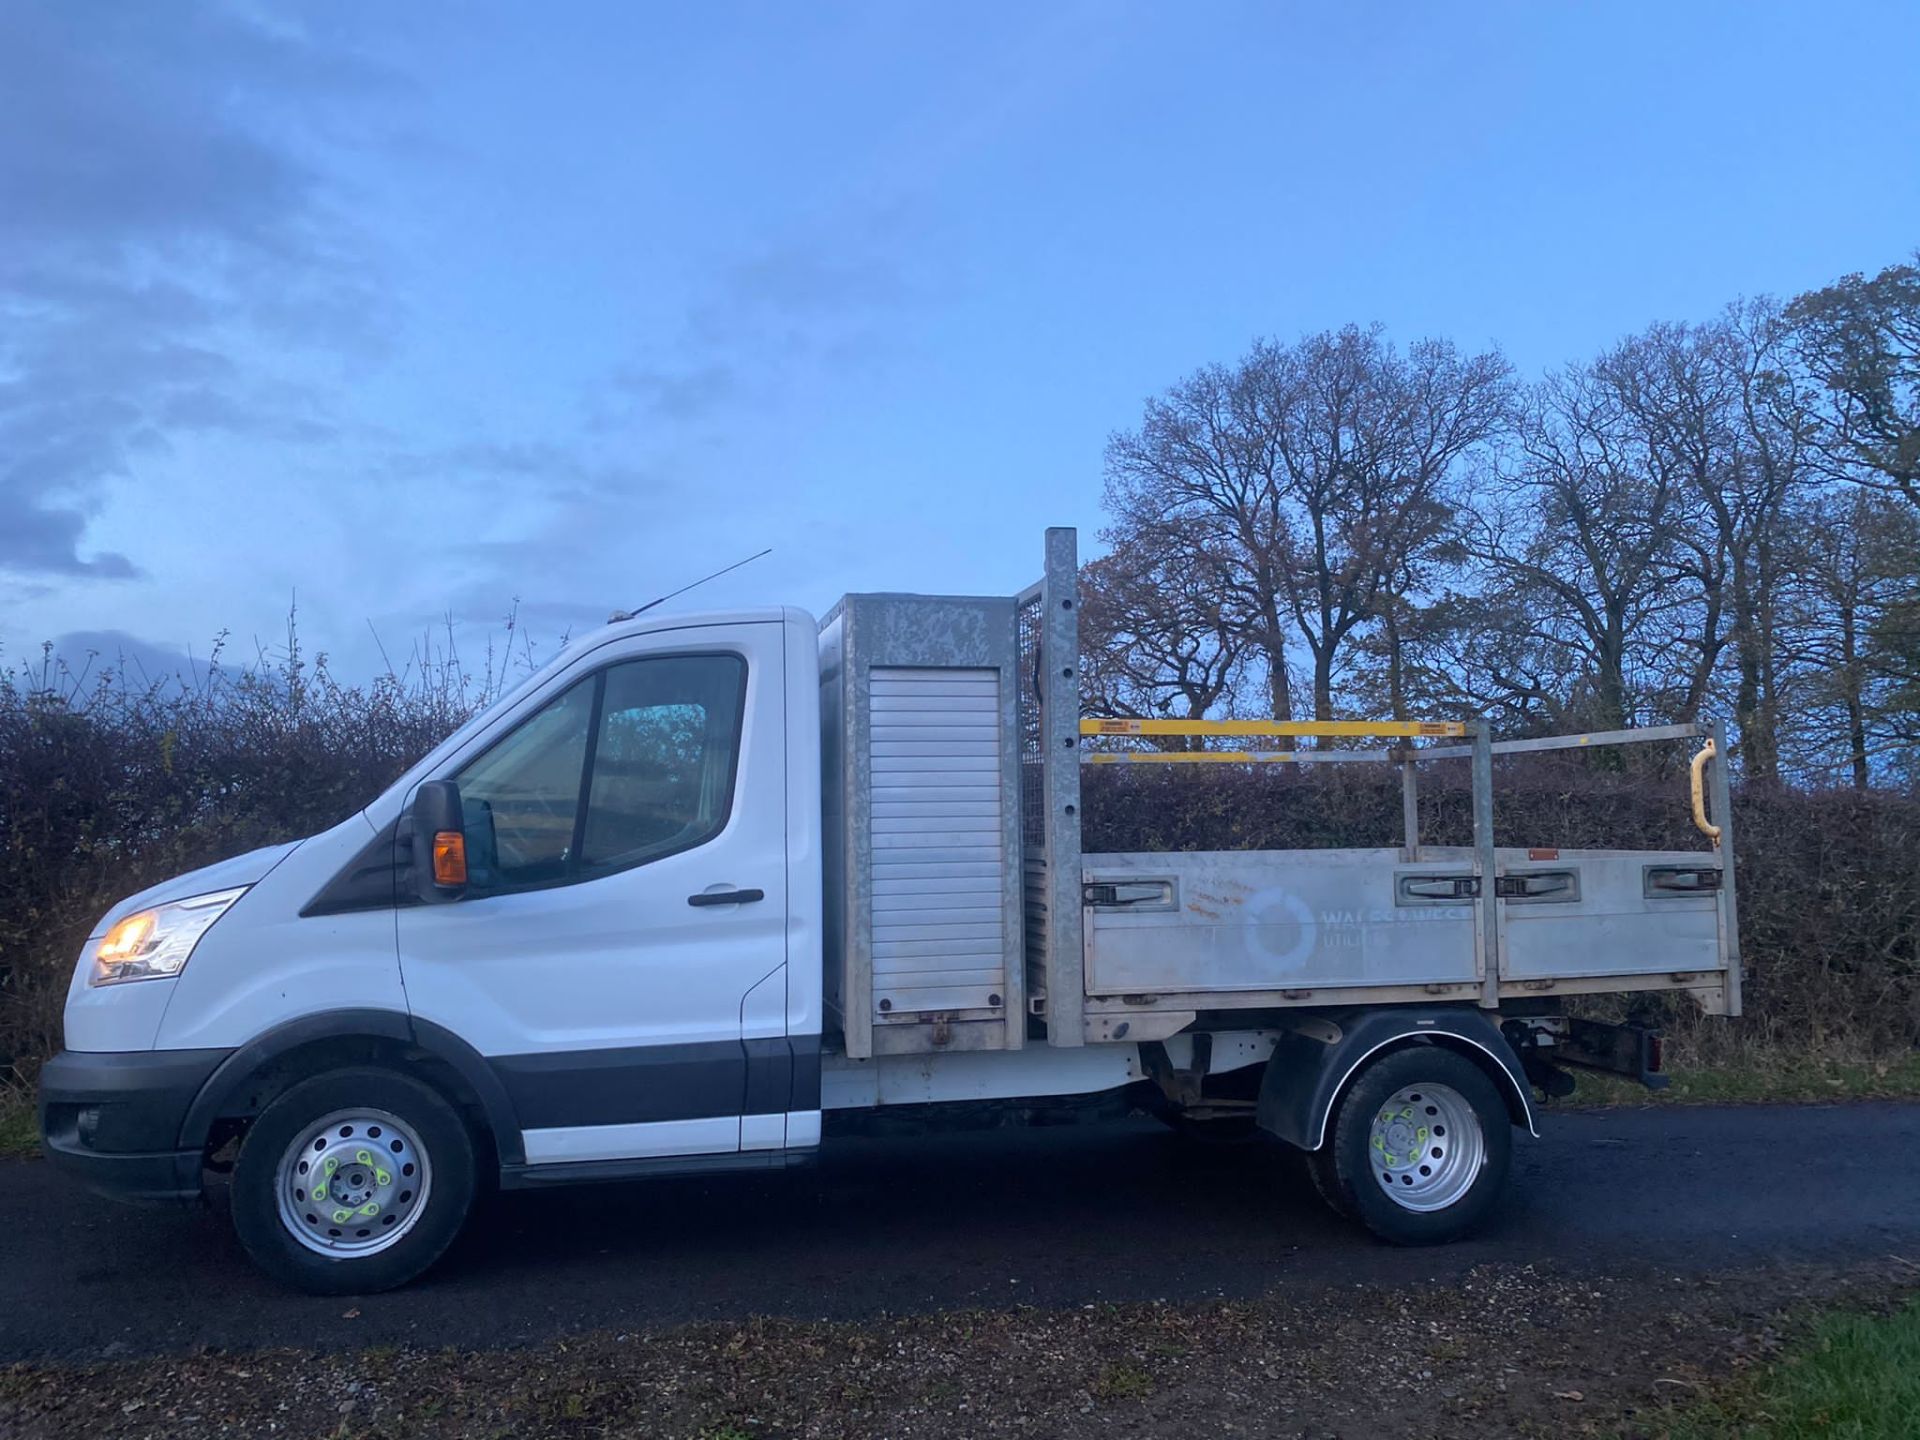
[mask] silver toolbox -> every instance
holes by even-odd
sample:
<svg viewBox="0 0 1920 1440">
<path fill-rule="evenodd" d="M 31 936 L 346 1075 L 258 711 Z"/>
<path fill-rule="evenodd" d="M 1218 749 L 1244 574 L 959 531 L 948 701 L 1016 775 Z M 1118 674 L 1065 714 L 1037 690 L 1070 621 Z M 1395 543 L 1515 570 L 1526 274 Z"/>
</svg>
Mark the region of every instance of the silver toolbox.
<svg viewBox="0 0 1920 1440">
<path fill-rule="evenodd" d="M 828 1009 L 852 1057 L 938 1050 L 1018 1048 L 1024 1039 L 1024 986 L 1014 620 L 1011 598 L 847 595 L 821 623 L 826 841 Z"/>
</svg>

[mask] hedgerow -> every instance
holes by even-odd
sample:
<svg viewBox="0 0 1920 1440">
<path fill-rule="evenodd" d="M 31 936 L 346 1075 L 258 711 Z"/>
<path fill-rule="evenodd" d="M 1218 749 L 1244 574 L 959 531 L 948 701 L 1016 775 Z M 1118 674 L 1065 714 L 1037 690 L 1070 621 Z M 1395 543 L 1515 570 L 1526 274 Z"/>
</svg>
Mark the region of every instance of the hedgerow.
<svg viewBox="0 0 1920 1440">
<path fill-rule="evenodd" d="M 168 876 L 259 846 L 314 833 L 354 812 L 502 686 L 492 655 L 478 675 L 449 660 L 349 685 L 291 644 L 278 662 L 235 669 L 215 663 L 191 679 L 133 677 L 116 665 L 78 675 L 50 660 L 0 675 L 0 1078 L 27 1079 L 60 1042 L 60 1012 L 72 969 L 91 927 L 117 899 Z M 1734 1026 L 1699 1027 L 1686 1006 L 1668 1005 L 1665 1018 L 1700 1054 L 1754 1046 L 1819 1055 L 1892 1055 L 1920 1043 L 1920 799 L 1904 791 L 1797 790 L 1776 785 L 1735 790 L 1741 936 L 1747 971 L 1747 1018 Z M 1086 847 L 1094 851 L 1275 848 L 1400 843 L 1399 778 L 1381 766 L 1300 768 L 1110 767 L 1086 772 Z M 1679 753 L 1624 762 L 1616 756 L 1522 757 L 1500 763 L 1496 829 L 1503 843 L 1568 847 L 1700 847 L 1687 815 Z M 1422 832 L 1430 844 L 1467 844 L 1471 834 L 1464 764 L 1424 766 Z"/>
</svg>

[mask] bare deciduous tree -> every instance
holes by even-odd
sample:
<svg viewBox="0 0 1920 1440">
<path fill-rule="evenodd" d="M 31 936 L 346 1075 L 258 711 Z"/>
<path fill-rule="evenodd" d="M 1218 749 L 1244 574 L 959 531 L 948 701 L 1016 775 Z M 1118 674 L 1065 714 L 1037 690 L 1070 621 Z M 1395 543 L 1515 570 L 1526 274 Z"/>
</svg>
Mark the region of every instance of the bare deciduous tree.
<svg viewBox="0 0 1920 1440">
<path fill-rule="evenodd" d="M 1333 719 L 1337 676 L 1355 632 L 1380 619 L 1386 600 L 1419 583 L 1454 530 L 1452 482 L 1461 459 L 1500 430 L 1511 404 L 1507 365 L 1496 353 L 1464 357 L 1448 342 L 1422 341 L 1402 355 L 1374 329 L 1346 328 L 1284 346 L 1262 341 L 1235 368 L 1208 367 L 1148 404 L 1141 429 L 1113 436 L 1107 451 L 1108 501 L 1125 524 L 1137 528 L 1176 519 L 1224 560 L 1229 615 L 1263 661 L 1274 714 L 1293 714 L 1287 659 L 1290 641 L 1303 645 L 1310 661 L 1313 717 Z"/>
<path fill-rule="evenodd" d="M 1243 672 L 1247 641 L 1243 627 L 1233 623 L 1224 606 L 1226 563 L 1210 553 L 1203 538 L 1175 522 L 1132 531 L 1107 533 L 1110 553 L 1082 568 L 1080 627 L 1084 700 L 1100 714 L 1134 717 L 1172 716 L 1202 718 L 1231 703 Z"/>
<path fill-rule="evenodd" d="M 1803 502 L 1818 482 L 1814 464 L 1815 402 L 1806 378 L 1793 369 L 1789 347 L 1791 334 L 1778 303 L 1759 299 L 1731 307 L 1720 328 L 1719 362 L 1731 370 L 1738 453 L 1721 483 L 1703 489 L 1702 499 L 1725 550 L 1732 607 L 1731 641 L 1736 669 L 1733 708 L 1746 776 L 1767 781 L 1779 780 L 1778 734 L 1781 722 L 1781 681 L 1778 639 L 1783 591 L 1791 579 L 1794 532 L 1807 516 Z"/>
<path fill-rule="evenodd" d="M 1115 557 L 1095 578 L 1107 641 L 1100 663 L 1114 708 L 1195 708 L 1230 703 L 1242 674 L 1277 716 L 1486 714 L 1508 733 L 1629 726 L 1729 713 L 1745 777 L 1773 784 L 1842 771 L 1858 786 L 1898 776 L 1920 724 L 1920 259 L 1870 278 L 1854 275 L 1786 304 L 1740 301 L 1706 324 L 1655 325 L 1514 395 L 1504 361 L 1428 341 L 1398 352 L 1376 328 L 1330 331 L 1287 345 L 1261 341 L 1236 364 L 1205 367 L 1148 404 L 1140 428 L 1112 436 L 1105 455 Z"/>
<path fill-rule="evenodd" d="M 1838 477 L 1893 490 L 1920 507 L 1920 255 L 1914 264 L 1889 267 L 1870 279 L 1856 273 L 1795 299 L 1787 310 L 1799 356 L 1807 371 L 1825 388 L 1829 401 L 1821 434 L 1824 452 Z"/>
<path fill-rule="evenodd" d="M 1312 661 L 1314 718 L 1334 718 L 1334 680 L 1343 650 L 1357 629 L 1382 617 L 1389 599 L 1417 586 L 1456 530 L 1453 482 L 1462 457 L 1494 436 L 1508 418 L 1511 400 L 1508 365 L 1495 353 L 1463 358 L 1448 341 L 1418 341 L 1403 358 L 1374 329 L 1348 328 L 1306 340 L 1286 357 L 1277 391 L 1289 401 L 1278 434 L 1288 502 L 1294 514 L 1290 562 L 1281 573 L 1289 606 Z"/>
<path fill-rule="evenodd" d="M 1896 746 L 1914 744 L 1920 670 L 1920 579 L 1916 578 L 1916 556 L 1920 556 L 1920 515 L 1912 507 L 1864 489 L 1826 495 L 1806 508 L 1795 548 L 1796 584 L 1784 612 L 1782 645 L 1793 671 L 1789 683 L 1797 720 L 1790 744 L 1795 757 L 1818 772 L 1837 762 L 1856 789 L 1870 786 L 1876 757 Z"/>
<path fill-rule="evenodd" d="M 1622 391 L 1622 350 L 1596 365 L 1570 367 L 1535 386 L 1526 401 L 1512 453 L 1471 520 L 1468 547 L 1482 567 L 1482 583 L 1504 600 L 1500 608 L 1516 635 L 1558 655 L 1557 671 L 1569 718 L 1591 728 L 1620 728 L 1641 718 L 1666 642 L 1661 625 L 1677 605 L 1686 562 L 1679 543 L 1686 494 L 1673 468 L 1644 465 L 1644 445 Z"/>
<path fill-rule="evenodd" d="M 1271 714 L 1286 719 L 1293 711 L 1287 656 L 1288 632 L 1280 607 L 1281 572 L 1289 561 L 1289 525 L 1276 431 L 1278 412 L 1269 384 L 1273 347 L 1262 343 L 1236 367 L 1214 365 L 1203 368 L 1147 403 L 1140 429 L 1113 435 L 1106 446 L 1107 500 L 1121 534 L 1145 532 L 1170 523 L 1226 562 L 1220 576 L 1223 603 L 1239 636 L 1262 657 Z"/>
</svg>

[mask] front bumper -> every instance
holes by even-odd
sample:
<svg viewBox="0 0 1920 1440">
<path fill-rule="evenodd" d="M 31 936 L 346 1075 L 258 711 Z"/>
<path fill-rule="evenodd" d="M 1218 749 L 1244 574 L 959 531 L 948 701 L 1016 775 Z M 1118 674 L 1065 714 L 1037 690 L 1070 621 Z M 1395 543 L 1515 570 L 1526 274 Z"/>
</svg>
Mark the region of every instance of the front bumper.
<svg viewBox="0 0 1920 1440">
<path fill-rule="evenodd" d="M 201 1151 L 179 1147 L 182 1124 L 189 1107 L 230 1050 L 220 1049 L 129 1052 L 63 1052 L 48 1062 L 41 1071 L 39 1116 L 42 1142 L 50 1162 L 96 1192 L 124 1202 L 150 1204 L 192 1201 L 201 1194 Z"/>
</svg>

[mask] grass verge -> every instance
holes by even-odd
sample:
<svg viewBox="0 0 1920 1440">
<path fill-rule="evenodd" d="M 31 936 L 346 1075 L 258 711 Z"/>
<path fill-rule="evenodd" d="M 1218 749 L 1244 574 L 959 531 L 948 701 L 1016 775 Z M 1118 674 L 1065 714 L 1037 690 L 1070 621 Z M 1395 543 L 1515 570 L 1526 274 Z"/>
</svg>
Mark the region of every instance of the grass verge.
<svg viewBox="0 0 1920 1440">
<path fill-rule="evenodd" d="M 0 1159 L 33 1158 L 40 1154 L 38 1123 L 32 1095 L 25 1087 L 0 1083 Z"/>
<path fill-rule="evenodd" d="M 1920 1299 L 1888 1316 L 1837 1314 L 1818 1321 L 1809 1342 L 1792 1355 L 1673 1418 L 1665 1440 L 1907 1440 L 1920 1433 Z"/>
<path fill-rule="evenodd" d="M 1804 1057 L 1756 1059 L 1733 1065 L 1707 1066 L 1672 1070 L 1668 1089 L 1651 1092 L 1631 1081 L 1595 1073 L 1579 1072 L 1576 1092 L 1558 1105 L 1677 1103 L 1795 1103 L 1828 1100 L 1920 1097 L 1920 1052 L 1910 1056 L 1873 1061 L 1845 1062 Z"/>
</svg>

